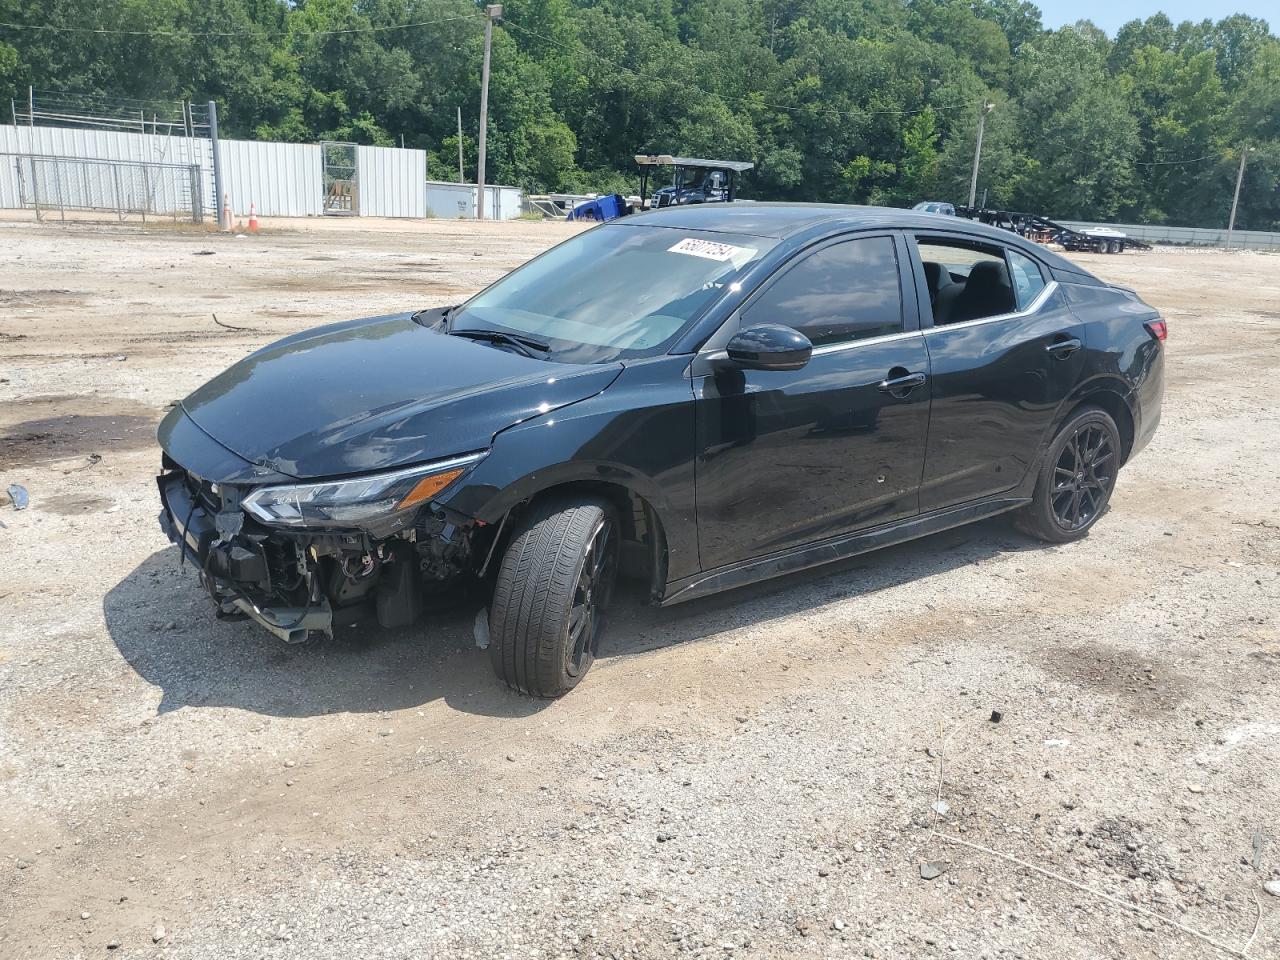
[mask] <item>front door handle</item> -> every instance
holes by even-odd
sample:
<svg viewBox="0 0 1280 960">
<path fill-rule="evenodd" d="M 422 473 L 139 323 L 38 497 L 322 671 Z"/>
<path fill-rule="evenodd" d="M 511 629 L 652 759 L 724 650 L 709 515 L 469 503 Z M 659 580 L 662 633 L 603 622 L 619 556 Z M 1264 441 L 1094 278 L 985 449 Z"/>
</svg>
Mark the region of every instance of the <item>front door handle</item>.
<svg viewBox="0 0 1280 960">
<path fill-rule="evenodd" d="M 1062 360 L 1067 358 L 1082 347 L 1082 342 L 1079 338 L 1073 337 L 1055 340 L 1046 346 L 1045 350 L 1056 359 Z"/>
<path fill-rule="evenodd" d="M 923 372 L 906 373 L 895 376 L 901 368 L 896 368 L 890 371 L 890 377 L 878 383 L 877 388 L 882 392 L 888 393 L 899 398 L 906 397 L 913 389 L 926 383 L 927 377 Z"/>
</svg>

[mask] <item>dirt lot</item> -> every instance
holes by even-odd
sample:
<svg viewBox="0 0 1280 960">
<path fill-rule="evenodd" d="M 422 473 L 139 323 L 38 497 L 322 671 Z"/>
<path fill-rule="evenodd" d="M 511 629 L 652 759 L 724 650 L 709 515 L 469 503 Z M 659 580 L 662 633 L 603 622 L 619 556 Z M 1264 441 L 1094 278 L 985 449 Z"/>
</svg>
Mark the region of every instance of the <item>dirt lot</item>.
<svg viewBox="0 0 1280 960">
<path fill-rule="evenodd" d="M 249 624 L 220 624 L 156 524 L 154 427 L 168 404 L 258 345 L 319 322 L 450 301 L 492 279 L 571 230 L 563 224 L 298 224 L 253 238 L 0 222 L 0 490 L 17 481 L 30 489 L 30 508 L 0 511 L 0 957 L 71 957 L 771 957 L 1280 958 L 1280 900 L 1261 891 L 1280 871 L 1280 412 L 1280 256 L 1173 252 L 1080 258 L 1104 277 L 1135 286 L 1170 318 L 1169 389 L 1158 439 L 1122 473 L 1111 512 L 1084 542 L 1052 549 L 1027 542 L 1001 522 L 984 523 L 831 568 L 661 612 L 624 597 L 602 659 L 579 690 L 557 703 L 532 702 L 500 689 L 471 639 L 470 613 L 397 634 L 358 624 L 319 648 L 288 648 Z M 936 880 L 920 876 L 929 861 L 945 863 Z"/>
</svg>

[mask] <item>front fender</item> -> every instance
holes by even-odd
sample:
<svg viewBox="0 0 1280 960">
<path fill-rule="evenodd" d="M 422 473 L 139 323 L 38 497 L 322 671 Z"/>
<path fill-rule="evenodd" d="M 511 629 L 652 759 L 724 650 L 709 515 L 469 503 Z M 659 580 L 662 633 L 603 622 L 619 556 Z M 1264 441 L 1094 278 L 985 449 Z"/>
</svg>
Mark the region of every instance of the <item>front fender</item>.
<svg viewBox="0 0 1280 960">
<path fill-rule="evenodd" d="M 607 390 L 590 398 L 502 431 L 495 439 L 490 454 L 440 503 L 448 509 L 490 523 L 497 522 L 517 504 L 559 487 L 586 482 L 622 487 L 644 499 L 657 515 L 666 536 L 668 575 L 672 580 L 698 571 L 694 483 L 694 416 L 691 384 L 682 374 L 688 357 L 660 357 L 630 365 Z"/>
</svg>

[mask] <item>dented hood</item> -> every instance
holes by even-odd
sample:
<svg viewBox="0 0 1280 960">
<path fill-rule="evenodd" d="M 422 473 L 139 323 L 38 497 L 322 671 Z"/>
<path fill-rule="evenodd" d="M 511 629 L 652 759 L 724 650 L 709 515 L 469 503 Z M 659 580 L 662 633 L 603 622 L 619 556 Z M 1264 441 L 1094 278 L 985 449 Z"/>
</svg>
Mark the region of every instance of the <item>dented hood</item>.
<svg viewBox="0 0 1280 960">
<path fill-rule="evenodd" d="M 562 364 L 524 356 L 482 343 L 439 333 L 415 323 L 408 313 L 327 326 L 289 337 L 248 356 L 190 395 L 181 405 L 191 419 L 214 440 L 250 462 L 296 478 L 339 476 L 412 464 L 486 448 L 496 433 L 514 424 L 594 395 L 606 388 L 622 370 L 621 364 L 597 365 Z"/>
</svg>

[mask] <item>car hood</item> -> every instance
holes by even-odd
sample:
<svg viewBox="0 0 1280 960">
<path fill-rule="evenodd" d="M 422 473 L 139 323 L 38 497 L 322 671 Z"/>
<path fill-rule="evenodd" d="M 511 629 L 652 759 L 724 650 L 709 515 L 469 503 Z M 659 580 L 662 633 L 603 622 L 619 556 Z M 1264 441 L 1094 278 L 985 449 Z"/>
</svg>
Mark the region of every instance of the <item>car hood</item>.
<svg viewBox="0 0 1280 960">
<path fill-rule="evenodd" d="M 296 478 L 338 476 L 412 464 L 485 448 L 496 433 L 514 424 L 595 395 L 615 380 L 623 365 L 581 365 L 553 363 L 419 326 L 405 313 L 322 327 L 275 342 L 237 363 L 186 398 L 181 405 L 191 420 L 218 443 L 250 462 Z"/>
</svg>

